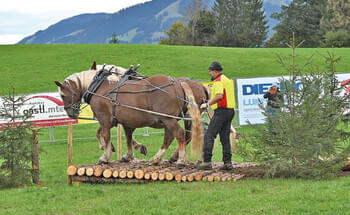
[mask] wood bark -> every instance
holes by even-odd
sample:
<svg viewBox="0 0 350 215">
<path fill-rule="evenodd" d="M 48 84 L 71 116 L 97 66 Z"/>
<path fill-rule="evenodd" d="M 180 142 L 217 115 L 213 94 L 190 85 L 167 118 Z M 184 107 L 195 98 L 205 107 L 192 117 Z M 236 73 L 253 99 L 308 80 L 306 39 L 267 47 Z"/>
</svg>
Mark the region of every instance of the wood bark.
<svg viewBox="0 0 350 215">
<path fill-rule="evenodd" d="M 40 181 L 40 180 L 39 155 L 38 139 L 37 132 L 36 130 L 33 130 L 33 134 L 32 151 L 32 179 L 33 183 L 38 184 L 42 183 Z"/>
</svg>

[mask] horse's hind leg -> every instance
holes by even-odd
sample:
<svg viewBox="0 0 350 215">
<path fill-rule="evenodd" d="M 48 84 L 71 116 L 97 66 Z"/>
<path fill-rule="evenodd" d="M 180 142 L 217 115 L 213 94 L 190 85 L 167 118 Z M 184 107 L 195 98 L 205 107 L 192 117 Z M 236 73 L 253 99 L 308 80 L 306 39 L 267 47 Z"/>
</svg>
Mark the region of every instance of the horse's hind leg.
<svg viewBox="0 0 350 215">
<path fill-rule="evenodd" d="M 136 128 L 131 128 L 124 126 L 123 126 L 127 141 L 127 148 L 128 150 L 126 154 L 122 156 L 122 161 L 127 162 L 128 162 L 134 159 L 133 148 L 133 143 L 132 145 L 133 140 L 132 135 L 135 129 Z"/>
<path fill-rule="evenodd" d="M 191 134 L 192 134 L 191 130 L 192 122 L 189 120 L 185 120 L 184 123 L 185 131 L 185 135 L 186 145 L 188 145 L 190 143 L 191 139 Z M 179 150 L 179 146 L 173 153 L 171 156 L 170 160 L 168 160 L 172 163 L 176 162 L 178 160 Z"/>
<path fill-rule="evenodd" d="M 175 119 L 169 119 L 165 120 L 162 120 L 162 121 L 168 129 L 172 132 L 173 136 L 177 139 L 179 146 L 179 154 L 178 158 L 177 163 L 178 168 L 182 168 L 184 167 L 187 160 L 186 155 L 186 148 L 185 133 L 183 128 L 181 128 L 181 127 Z"/>
<path fill-rule="evenodd" d="M 143 144 L 139 143 L 134 139 L 132 139 L 132 144 L 135 150 L 136 150 L 142 154 L 145 155 L 147 155 L 147 147 Z"/>
<path fill-rule="evenodd" d="M 172 133 L 168 128 L 165 128 L 164 139 L 163 145 L 162 145 L 160 150 L 158 151 L 156 155 L 155 155 L 150 159 L 150 163 L 155 164 L 159 164 L 162 160 L 163 157 L 166 151 L 174 139 L 174 135 Z"/>
</svg>

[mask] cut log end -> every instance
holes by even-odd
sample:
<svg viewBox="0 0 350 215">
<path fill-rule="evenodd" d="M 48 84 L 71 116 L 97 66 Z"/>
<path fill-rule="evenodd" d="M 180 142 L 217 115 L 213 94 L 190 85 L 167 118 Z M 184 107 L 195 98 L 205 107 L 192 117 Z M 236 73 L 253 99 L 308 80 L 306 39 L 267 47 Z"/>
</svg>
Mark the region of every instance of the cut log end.
<svg viewBox="0 0 350 215">
<path fill-rule="evenodd" d="M 76 167 L 73 165 L 72 165 L 68 167 L 67 171 L 67 175 L 71 176 L 75 175 L 77 171 L 77 167 Z"/>
<path fill-rule="evenodd" d="M 108 178 L 110 178 L 111 177 L 113 172 L 111 172 L 113 171 L 109 169 L 105 169 L 103 172 L 103 177 Z"/>
<path fill-rule="evenodd" d="M 80 176 L 83 176 L 85 174 L 85 170 L 87 170 L 83 167 L 79 167 L 81 168 L 78 168 L 77 174 Z"/>
</svg>

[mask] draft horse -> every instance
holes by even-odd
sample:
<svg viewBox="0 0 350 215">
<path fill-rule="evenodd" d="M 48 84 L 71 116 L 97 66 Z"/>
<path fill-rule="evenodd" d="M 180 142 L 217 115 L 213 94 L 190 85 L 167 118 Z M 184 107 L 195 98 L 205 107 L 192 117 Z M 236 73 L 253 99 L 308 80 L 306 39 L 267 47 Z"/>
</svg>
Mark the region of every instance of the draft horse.
<svg viewBox="0 0 350 215">
<path fill-rule="evenodd" d="M 198 105 L 200 104 L 201 100 L 195 101 L 191 88 L 187 82 L 196 82 L 192 80 L 182 79 L 175 79 L 171 77 L 162 75 L 156 75 L 145 78 L 129 78 L 116 81 L 106 79 L 102 81 L 100 86 L 93 92 L 89 90 L 90 85 L 93 81 L 96 74 L 95 70 L 89 70 L 71 75 L 62 82 L 55 81 L 64 104 L 64 107 L 69 117 L 74 118 L 78 117 L 80 109 L 80 103 L 83 96 L 90 94 L 89 103 L 93 112 L 101 127 L 101 132 L 105 145 L 103 154 L 99 159 L 100 162 L 107 163 L 111 161 L 111 152 L 110 129 L 118 123 L 122 124 L 126 136 L 128 149 L 127 153 L 122 157 L 127 160 L 133 160 L 132 139 L 132 135 L 135 129 L 146 126 L 154 128 L 162 128 L 165 130 L 164 135 L 164 141 L 162 147 L 150 161 L 156 163 L 160 161 L 174 138 L 176 138 L 179 145 L 177 165 L 182 168 L 186 161 L 186 141 L 184 129 L 179 125 L 178 120 L 184 118 L 184 113 L 188 112 L 192 119 L 192 148 L 199 149 L 198 145 L 202 143 L 202 139 L 198 138 L 201 135 L 195 135 L 195 131 L 202 131 L 197 128 L 202 126 Z M 205 94 L 202 99 L 206 99 Z"/>
</svg>

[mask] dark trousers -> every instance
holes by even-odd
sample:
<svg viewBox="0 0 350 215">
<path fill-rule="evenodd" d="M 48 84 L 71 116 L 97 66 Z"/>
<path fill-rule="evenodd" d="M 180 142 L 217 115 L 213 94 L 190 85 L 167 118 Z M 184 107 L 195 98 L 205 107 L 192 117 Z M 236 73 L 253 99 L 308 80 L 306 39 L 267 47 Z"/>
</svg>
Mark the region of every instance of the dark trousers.
<svg viewBox="0 0 350 215">
<path fill-rule="evenodd" d="M 208 129 L 204 137 L 204 144 L 203 148 L 204 156 L 204 162 L 211 162 L 213 148 L 215 139 L 219 132 L 220 139 L 223 149 L 223 160 L 226 164 L 226 162 L 231 162 L 232 153 L 231 152 L 230 138 L 231 124 L 232 120 L 234 116 L 234 109 L 220 109 L 215 110 L 212 118 L 209 124 Z"/>
</svg>

